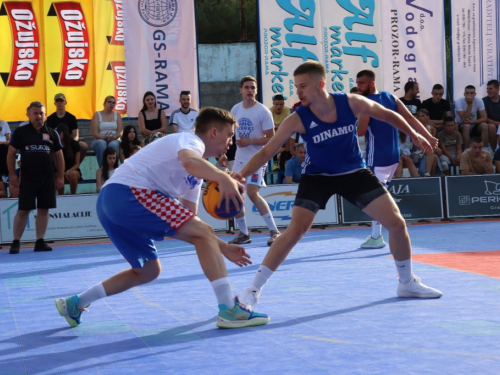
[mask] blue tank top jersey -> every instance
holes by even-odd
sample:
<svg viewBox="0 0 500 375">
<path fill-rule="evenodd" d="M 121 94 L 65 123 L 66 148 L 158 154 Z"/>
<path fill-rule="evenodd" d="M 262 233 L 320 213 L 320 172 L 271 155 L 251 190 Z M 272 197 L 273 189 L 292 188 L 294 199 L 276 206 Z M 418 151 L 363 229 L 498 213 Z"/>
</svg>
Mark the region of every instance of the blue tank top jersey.
<svg viewBox="0 0 500 375">
<path fill-rule="evenodd" d="M 337 110 L 337 120 L 333 123 L 326 123 L 322 121 L 315 116 L 309 107 L 300 106 L 296 111 L 300 118 L 306 132 L 302 136 L 305 146 L 305 154 L 302 173 L 312 175 L 337 175 L 349 173 L 365 168 L 366 166 L 359 149 L 356 132 L 356 119 L 349 105 L 346 93 L 334 93 L 332 94 Z"/>
<path fill-rule="evenodd" d="M 397 129 L 385 122 L 371 118 L 366 133 L 366 162 L 368 167 L 376 167 L 389 166 L 398 163 L 400 159 L 399 140 L 399 134 Z M 366 97 L 380 104 L 385 108 L 397 112 L 397 103 L 393 95 L 386 91 L 382 91 L 376 94 L 372 94 Z"/>
</svg>

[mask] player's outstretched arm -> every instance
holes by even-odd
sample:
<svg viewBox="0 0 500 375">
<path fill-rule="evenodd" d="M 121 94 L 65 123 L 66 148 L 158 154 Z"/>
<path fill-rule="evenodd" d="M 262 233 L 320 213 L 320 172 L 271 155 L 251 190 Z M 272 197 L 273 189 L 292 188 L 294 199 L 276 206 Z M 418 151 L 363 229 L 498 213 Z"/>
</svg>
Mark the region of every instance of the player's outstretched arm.
<svg viewBox="0 0 500 375">
<path fill-rule="evenodd" d="M 429 142 L 423 137 L 418 134 L 404 119 L 401 115 L 391 110 L 387 109 L 375 102 L 367 99 L 359 95 L 348 95 L 349 104 L 355 116 L 366 115 L 388 123 L 409 136 L 410 136 L 414 144 L 423 151 L 432 150 L 433 148 Z"/>
<path fill-rule="evenodd" d="M 246 266 L 252 264 L 250 259 L 250 255 L 246 253 L 245 248 L 242 246 L 234 244 L 229 244 L 219 239 L 218 238 L 218 242 L 221 253 L 223 254 L 225 258 L 234 263 L 240 267 Z"/>
<path fill-rule="evenodd" d="M 252 157 L 245 165 L 239 173 L 241 176 L 246 177 L 254 173 L 271 159 L 278 151 L 282 146 L 294 133 L 298 132 L 301 134 L 305 133 L 299 116 L 295 112 L 289 116 L 282 122 L 274 136 L 271 137 L 267 144 Z"/>
<path fill-rule="evenodd" d="M 437 138 L 433 137 L 425 126 L 410 113 L 408 109 L 398 98 L 394 97 L 396 101 L 397 105 L 397 110 L 400 115 L 422 136 L 429 141 L 433 148 L 438 148 L 438 142 Z"/>
<path fill-rule="evenodd" d="M 229 176 L 230 175 L 218 169 L 212 164 L 198 155 L 197 153 L 191 150 L 186 149 L 179 151 L 178 156 L 183 166 L 189 174 L 198 178 L 217 182 L 219 186 L 220 196 L 221 198 L 218 207 L 220 207 L 220 203 L 225 199 L 226 211 L 229 212 L 230 202 L 232 201 L 238 211 L 243 201 L 241 194 L 244 190 L 244 186 Z"/>
</svg>

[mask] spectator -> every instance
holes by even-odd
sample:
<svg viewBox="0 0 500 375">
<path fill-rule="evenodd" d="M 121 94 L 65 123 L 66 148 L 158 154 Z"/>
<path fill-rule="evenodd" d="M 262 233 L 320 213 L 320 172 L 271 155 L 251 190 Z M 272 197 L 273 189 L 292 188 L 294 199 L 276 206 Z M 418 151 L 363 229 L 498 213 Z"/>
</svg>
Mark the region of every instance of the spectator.
<svg viewBox="0 0 500 375">
<path fill-rule="evenodd" d="M 394 178 L 401 178 L 403 173 L 403 169 L 407 168 L 409 172 L 411 177 L 419 177 L 419 172 L 415 165 L 411 156 L 413 145 L 411 141 L 411 138 L 404 133 L 400 131 L 399 132 L 400 161 L 394 173 Z"/>
<path fill-rule="evenodd" d="M 75 116 L 70 113 L 66 111 L 66 107 L 67 103 L 64 93 L 60 93 L 55 95 L 54 99 L 54 103 L 56 107 L 56 111 L 47 117 L 47 124 L 50 128 L 55 129 L 60 124 L 64 124 L 69 128 L 69 132 L 73 139 L 79 143 L 80 151 L 80 163 L 82 162 L 86 155 L 88 148 L 88 144 L 79 140 L 79 132 L 77 120 Z"/>
<path fill-rule="evenodd" d="M 136 130 L 133 125 L 127 125 L 124 129 L 123 134 L 121 138 L 120 149 L 120 162 L 123 163 L 126 159 L 132 155 L 132 146 L 143 146 L 143 144 L 138 138 Z"/>
<path fill-rule="evenodd" d="M 108 147 L 104 150 L 103 155 L 104 163 L 102 167 L 97 170 L 96 175 L 96 189 L 98 193 L 99 193 L 104 183 L 111 178 L 114 172 L 118 167 L 118 155 L 116 151 L 113 147 Z"/>
<path fill-rule="evenodd" d="M 419 84 L 414 81 L 408 81 L 404 87 L 405 95 L 399 99 L 407 108 L 412 115 L 416 117 L 418 112 L 422 106 L 421 100 L 416 98 L 419 93 Z"/>
<path fill-rule="evenodd" d="M 273 96 L 273 106 L 269 108 L 271 112 L 273 119 L 275 129 L 275 133 L 279 127 L 281 123 L 286 117 L 290 115 L 290 109 L 283 104 L 285 104 L 284 97 L 280 94 Z M 284 171 L 286 163 L 291 157 L 291 155 L 288 142 L 286 142 L 274 158 L 275 161 L 279 160 L 279 170 Z"/>
<path fill-rule="evenodd" d="M 350 90 L 350 92 L 348 93 L 355 94 L 359 93 L 359 91 L 357 87 L 355 86 L 353 86 Z"/>
<path fill-rule="evenodd" d="M 80 163 L 80 143 L 73 139 L 69 132 L 67 125 L 62 123 L 58 125 L 56 129 L 60 137 L 63 147 L 63 154 L 65 166 L 64 179 L 65 184 L 70 184 L 70 194 L 76 194 L 78 183 L 81 178 L 81 170 L 79 169 Z M 59 196 L 64 194 L 64 185 L 58 189 Z"/>
<path fill-rule="evenodd" d="M 444 91 L 444 87 L 440 84 L 435 84 L 431 92 L 432 97 L 424 100 L 422 104 L 422 108 L 427 110 L 429 114 L 430 121 L 429 122 L 430 125 L 436 128 L 436 132 L 440 132 L 443 128 L 443 121 L 444 117 L 448 116 L 452 116 L 450 103 L 447 100 L 443 99 Z"/>
<path fill-rule="evenodd" d="M 9 171 L 10 184 L 15 188 L 19 187 L 19 195 L 18 210 L 14 220 L 13 236 L 14 240 L 8 253 L 13 254 L 19 253 L 21 238 L 27 223 L 30 211 L 37 208 L 35 223 L 37 240 L 33 251 L 51 251 L 52 249 L 44 240 L 49 218 L 49 208 L 56 208 L 56 190 L 64 185 L 64 160 L 62 152 L 62 146 L 57 132 L 45 125 L 46 110 L 44 105 L 38 101 L 34 101 L 28 108 L 28 116 L 30 124 L 19 128 L 14 133 L 9 148 L 7 160 Z M 22 166 L 20 184 L 15 169 L 16 154 L 19 149 L 22 157 Z M 57 170 L 57 177 L 55 177 L 54 162 Z"/>
<path fill-rule="evenodd" d="M 7 156 L 10 142 L 11 138 L 11 131 L 9 126 L 7 122 L 3 120 L 0 120 L 0 180 L 3 182 L 9 174 L 7 163 Z"/>
<path fill-rule="evenodd" d="M 461 174 L 466 175 L 485 174 L 489 174 L 493 173 L 493 169 L 492 160 L 491 154 L 487 151 L 483 150 L 483 140 L 479 137 L 474 137 L 471 141 L 470 145 L 470 149 L 463 152 L 460 159 L 460 164 Z"/>
<path fill-rule="evenodd" d="M 470 137 L 480 136 L 483 140 L 483 144 L 488 144 L 488 129 L 489 125 L 486 123 L 487 119 L 484 103 L 482 100 L 476 97 L 475 87 L 471 85 L 467 85 L 464 92 L 464 97 L 458 98 L 455 102 L 455 108 L 456 112 L 455 121 L 460 127 L 461 132 L 465 149 L 469 148 Z"/>
<path fill-rule="evenodd" d="M 166 134 L 167 132 L 167 121 L 165 113 L 162 109 L 156 109 L 157 104 L 156 97 L 153 92 L 149 91 L 144 94 L 143 99 L 143 106 L 138 116 L 139 129 L 143 137 L 146 137 L 154 133 L 159 132 Z"/>
<path fill-rule="evenodd" d="M 5 185 L 5 184 L 1 179 L 0 182 L 0 198 L 7 198 L 7 191 Z"/>
<path fill-rule="evenodd" d="M 487 120 L 486 121 L 488 125 L 489 137 L 490 145 L 492 150 L 498 150 L 498 144 L 497 137 L 500 121 L 500 104 L 499 87 L 500 85 L 498 80 L 490 80 L 487 84 L 487 96 L 483 98 L 483 100 L 487 116 Z"/>
<path fill-rule="evenodd" d="M 498 149 L 497 149 L 494 155 L 494 163 L 496 171 L 496 173 L 500 173 L 500 148 Z"/>
<path fill-rule="evenodd" d="M 451 174 L 449 170 L 451 166 L 460 166 L 460 159 L 462 152 L 462 143 L 463 143 L 461 134 L 456 129 L 456 125 L 454 120 L 450 115 L 444 119 L 444 130 L 438 134 L 439 146 L 442 151 L 440 158 L 443 171 L 447 175 Z"/>
<path fill-rule="evenodd" d="M 303 144 L 298 144 L 296 147 L 297 156 L 292 157 L 286 164 L 285 173 L 285 180 L 287 184 L 295 183 L 295 184 L 299 183 L 302 171 L 302 164 L 305 154 L 305 148 Z"/>
<path fill-rule="evenodd" d="M 198 111 L 190 108 L 191 100 L 191 95 L 190 91 L 181 91 L 179 101 L 182 106 L 178 109 L 172 112 L 170 119 L 170 123 L 173 133 L 182 132 L 190 132 L 194 133 L 194 128 L 195 120 L 198 115 Z"/>
<path fill-rule="evenodd" d="M 91 125 L 92 134 L 95 139 L 92 143 L 92 147 L 95 152 L 99 168 L 103 167 L 103 152 L 108 147 L 113 147 L 118 155 L 120 151 L 119 140 L 123 131 L 123 124 L 121 116 L 113 110 L 116 104 L 116 100 L 114 96 L 106 96 L 104 103 L 104 110 L 96 112 L 92 118 Z"/>
<path fill-rule="evenodd" d="M 134 145 L 132 146 L 131 147 L 131 156 L 133 155 L 142 149 L 143 148 L 139 145 Z"/>
<path fill-rule="evenodd" d="M 418 111 L 416 116 L 420 122 L 424 125 L 434 138 L 435 136 L 436 138 L 436 128 L 431 125 L 430 123 L 430 119 L 428 110 L 423 108 L 419 110 Z"/>
</svg>

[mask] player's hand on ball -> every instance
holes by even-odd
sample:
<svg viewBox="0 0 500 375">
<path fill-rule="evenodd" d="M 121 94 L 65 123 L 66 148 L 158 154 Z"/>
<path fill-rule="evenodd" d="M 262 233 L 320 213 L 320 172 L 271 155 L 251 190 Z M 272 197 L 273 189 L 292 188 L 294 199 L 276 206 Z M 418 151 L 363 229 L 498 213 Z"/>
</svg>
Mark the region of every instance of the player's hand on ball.
<svg viewBox="0 0 500 375">
<path fill-rule="evenodd" d="M 234 263 L 240 267 L 246 266 L 252 264 L 250 260 L 250 255 L 246 253 L 244 247 L 239 245 L 231 244 L 226 244 L 228 245 L 221 249 L 222 254 L 230 261 Z"/>
<path fill-rule="evenodd" d="M 218 182 L 219 187 L 220 199 L 217 208 L 221 207 L 221 203 L 225 200 L 225 208 L 226 212 L 230 212 L 230 202 L 233 202 L 234 206 L 238 212 L 243 204 L 243 198 L 240 192 L 244 191 L 244 186 L 240 183 L 226 175 L 227 177 Z"/>
</svg>

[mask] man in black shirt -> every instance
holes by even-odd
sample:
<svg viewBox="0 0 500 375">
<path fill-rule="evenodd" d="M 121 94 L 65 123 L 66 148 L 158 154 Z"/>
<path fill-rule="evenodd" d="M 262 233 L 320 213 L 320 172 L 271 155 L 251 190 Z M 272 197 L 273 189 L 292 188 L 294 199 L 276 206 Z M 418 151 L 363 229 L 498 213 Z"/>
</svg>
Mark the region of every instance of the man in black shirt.
<svg viewBox="0 0 500 375">
<path fill-rule="evenodd" d="M 416 98 L 419 93 L 419 84 L 413 81 L 409 81 L 404 85 L 405 95 L 398 99 L 405 105 L 412 115 L 416 117 L 418 111 L 421 109 L 422 105 L 421 100 Z"/>
<path fill-rule="evenodd" d="M 499 81 L 495 79 L 496 80 L 490 80 L 487 84 L 487 95 L 483 99 L 484 104 L 487 115 L 487 123 L 495 126 L 495 128 L 489 126 L 489 139 L 491 148 L 494 152 L 498 145 L 498 140 L 500 137 L 500 132 L 498 131 L 500 123 L 500 97 L 499 93 L 500 89 L 500 85 Z M 500 173 L 498 170 L 497 173 Z"/>
<path fill-rule="evenodd" d="M 9 254 L 19 254 L 20 241 L 28 219 L 30 211 L 37 208 L 37 212 L 35 224 L 36 228 L 36 236 L 35 251 L 49 251 L 53 250 L 44 242 L 44 236 L 47 228 L 49 216 L 49 208 L 56 208 L 56 190 L 64 185 L 64 162 L 60 140 L 56 131 L 44 125 L 46 113 L 46 109 L 41 102 L 35 101 L 30 104 L 28 111 L 29 124 L 16 129 L 13 134 L 7 157 L 10 181 L 13 187 L 19 186 L 19 198 L 18 211 L 14 220 L 13 235 L 14 239 Z M 20 176 L 20 183 L 15 170 L 16 153 L 19 151 L 21 155 L 22 165 Z M 54 161 L 57 172 L 57 177 L 55 180 Z"/>
<path fill-rule="evenodd" d="M 80 148 L 80 163 L 82 162 L 86 155 L 88 149 L 88 145 L 84 142 L 79 141 L 79 131 L 76 117 L 70 113 L 66 111 L 65 106 L 66 108 L 67 102 L 64 93 L 57 93 L 54 98 L 54 103 L 57 109 L 54 113 L 47 117 L 47 124 L 51 129 L 56 129 L 59 124 L 65 124 L 68 128 L 70 134 L 74 140 L 79 142 Z"/>
<path fill-rule="evenodd" d="M 444 93 L 444 87 L 440 84 L 435 84 L 431 92 L 432 97 L 424 100 L 422 104 L 422 108 L 426 109 L 429 113 L 429 117 L 430 119 L 429 124 L 435 127 L 437 131 L 441 131 L 443 128 L 443 119 L 446 117 L 452 117 L 450 104 L 447 100 L 443 99 Z M 458 131 L 458 127 L 456 130 Z"/>
</svg>

